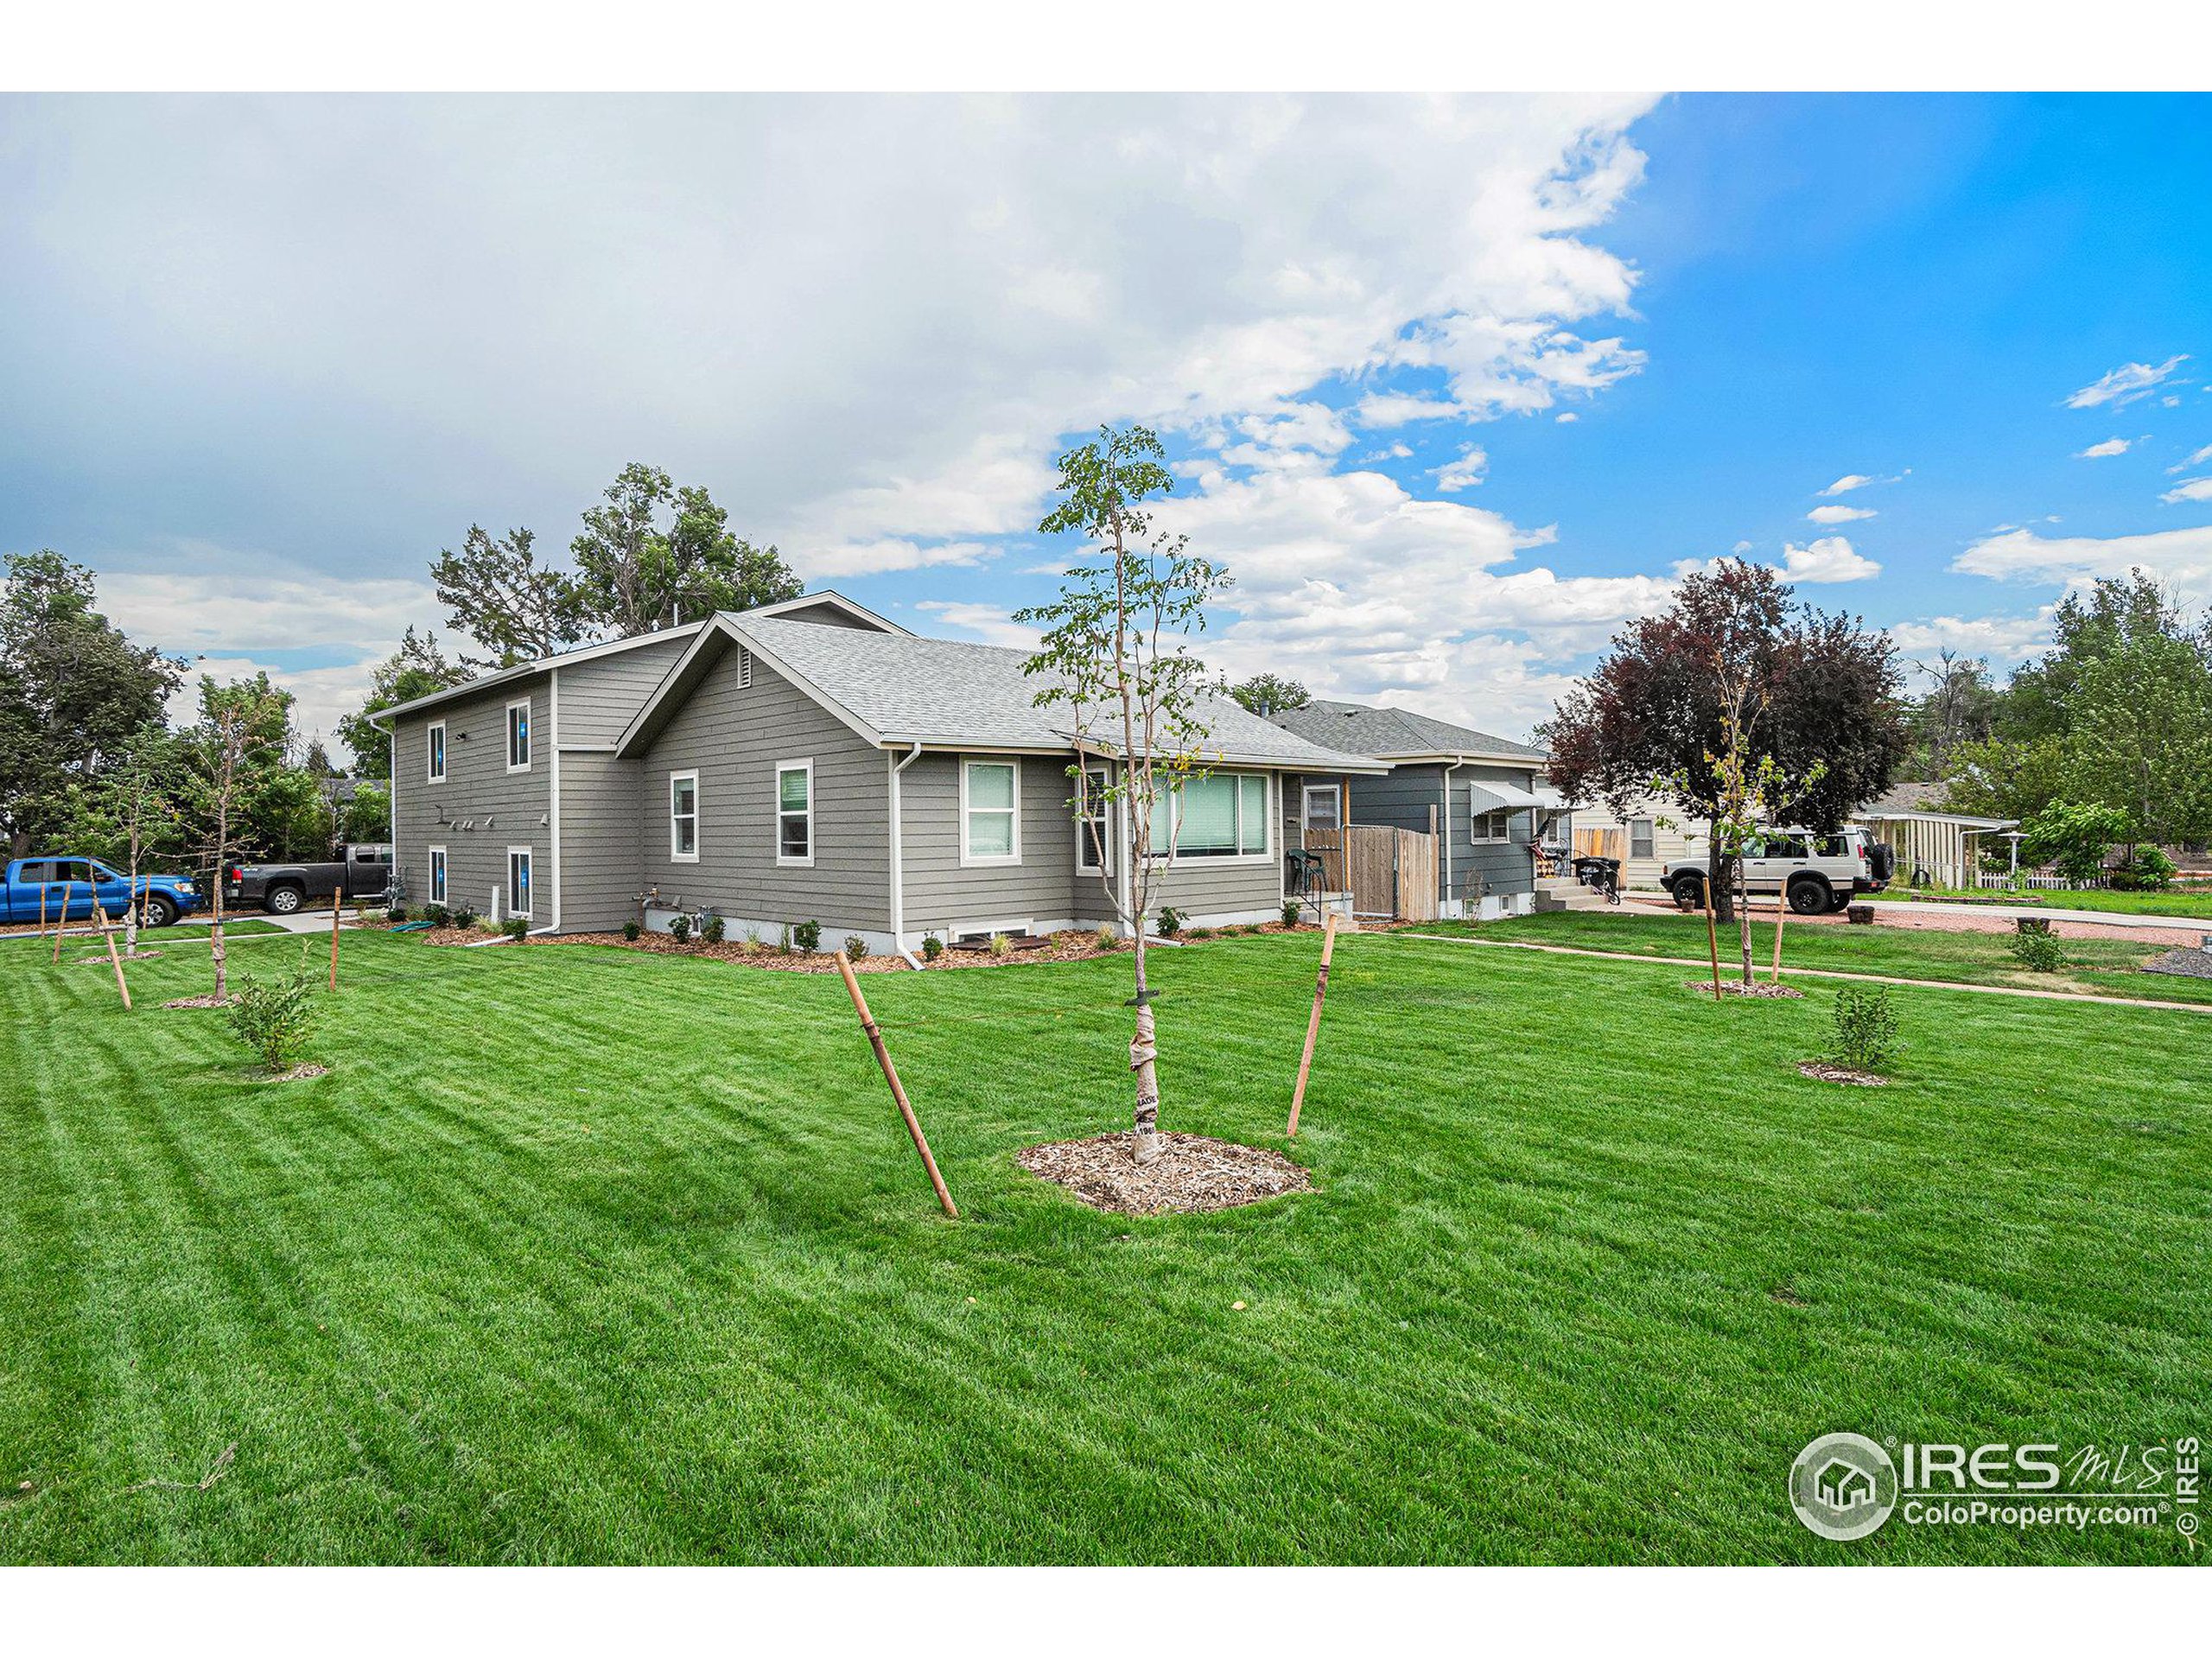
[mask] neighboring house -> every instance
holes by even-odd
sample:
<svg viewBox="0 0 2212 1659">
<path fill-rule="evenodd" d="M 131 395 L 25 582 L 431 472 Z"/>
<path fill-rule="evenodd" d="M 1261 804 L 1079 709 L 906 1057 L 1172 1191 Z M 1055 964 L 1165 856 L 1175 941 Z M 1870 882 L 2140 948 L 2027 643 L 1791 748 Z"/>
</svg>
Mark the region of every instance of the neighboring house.
<svg viewBox="0 0 2212 1659">
<path fill-rule="evenodd" d="M 1065 706 L 1038 707 L 1023 652 L 918 637 L 836 594 L 825 593 L 550 658 L 403 705 L 379 716 L 394 732 L 395 857 L 411 906 L 438 899 L 528 916 L 538 931 L 608 930 L 634 918 L 664 929 L 677 912 L 707 909 L 771 939 L 785 925 L 817 920 L 829 948 L 855 934 L 876 951 L 914 949 L 926 932 L 953 938 L 1113 923 L 1106 881 L 1128 887 L 1118 826 L 1109 826 L 1103 872 L 1069 810 L 1074 755 Z M 1377 773 L 1377 764 L 1304 741 L 1221 697 L 1203 703 L 1211 775 L 1182 791 L 1176 858 L 1152 899 L 1204 926 L 1274 918 L 1282 904 L 1281 804 L 1285 773 Z"/>
<path fill-rule="evenodd" d="M 1943 811 L 1936 804 L 1947 793 L 1946 785 L 1908 782 L 1895 786 L 1853 817 L 1897 851 L 1897 881 L 1902 885 L 1933 884 L 1958 887 L 1974 887 L 1982 850 L 1990 846 L 2009 853 L 2017 843 L 2008 842 L 2005 833 L 2018 829 L 2017 821 Z"/>
<path fill-rule="evenodd" d="M 1666 864 L 1702 855 L 1705 837 L 1702 828 L 1697 826 L 1694 842 L 1690 823 L 1679 809 L 1645 798 L 1629 801 L 1627 812 L 1617 816 L 1601 802 L 1576 807 L 1573 820 L 1576 849 L 1622 858 L 1621 886 L 1625 889 L 1660 890 L 1662 868 Z"/>
<path fill-rule="evenodd" d="M 1325 837 L 1344 824 L 1384 824 L 1440 836 L 1438 878 L 1440 910 L 1446 917 L 1478 912 L 1486 899 L 1492 912 L 1529 909 L 1538 883 L 1536 842 L 1564 848 L 1568 828 L 1565 801 L 1541 778 L 1548 756 L 1540 749 L 1410 711 L 1316 699 L 1272 716 L 1276 724 L 1311 743 L 1371 757 L 1388 771 L 1366 779 L 1318 772 L 1300 774 L 1287 800 L 1286 836 L 1293 845 L 1304 846 L 1308 835 Z"/>
</svg>

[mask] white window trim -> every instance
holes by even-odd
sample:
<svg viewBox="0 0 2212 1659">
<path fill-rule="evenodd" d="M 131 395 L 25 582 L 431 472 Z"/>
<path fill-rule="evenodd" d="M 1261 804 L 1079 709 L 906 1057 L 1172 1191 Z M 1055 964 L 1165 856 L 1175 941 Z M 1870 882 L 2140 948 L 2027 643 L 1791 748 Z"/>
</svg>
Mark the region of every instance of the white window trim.
<svg viewBox="0 0 2212 1659">
<path fill-rule="evenodd" d="M 816 861 L 816 796 L 814 787 L 814 761 L 810 758 L 776 761 L 774 767 L 772 802 L 772 830 L 776 864 L 785 868 L 812 868 Z M 782 805 L 781 778 L 786 772 L 797 770 L 804 772 L 807 777 L 807 854 L 803 857 L 786 855 L 782 849 L 781 818 L 786 814 Z"/>
<path fill-rule="evenodd" d="M 1218 768 L 1208 773 L 1209 779 L 1258 776 L 1263 782 L 1262 813 L 1265 840 L 1262 850 L 1255 853 L 1194 853 L 1176 847 L 1171 849 L 1174 858 L 1201 861 L 1205 867 L 1263 864 L 1276 858 L 1274 818 L 1277 809 L 1273 774 L 1248 768 Z M 1179 840 L 1182 816 L 1171 804 L 1171 830 Z M 1152 856 L 1154 862 L 1164 861 L 1171 853 L 1155 850 Z M 1239 820 L 1239 845 L 1242 840 L 1242 823 Z M 1166 798 L 1173 801 L 1173 791 Z"/>
<path fill-rule="evenodd" d="M 1300 827 L 1301 834 L 1311 830 L 1341 831 L 1344 826 L 1343 789 L 1339 783 L 1322 785 L 1306 785 L 1301 790 Z M 1336 799 L 1336 825 L 1316 825 L 1312 821 L 1312 801 L 1318 795 L 1333 796 Z"/>
<path fill-rule="evenodd" d="M 447 722 L 442 719 L 429 723 L 426 730 L 426 783 L 442 784 L 447 781 L 448 740 Z M 436 734 L 435 743 L 431 740 L 431 734 Z"/>
<path fill-rule="evenodd" d="M 986 923 L 957 923 L 943 931 L 943 937 L 948 944 L 978 938 L 987 941 L 992 934 L 1003 934 L 1011 938 L 1032 936 L 1035 918 Z"/>
<path fill-rule="evenodd" d="M 429 890 L 426 903 L 445 904 L 448 902 L 448 896 L 450 882 L 450 862 L 447 847 L 442 843 L 427 847 L 426 881 Z M 442 873 L 446 879 L 442 882 L 440 879 Z"/>
<path fill-rule="evenodd" d="M 1476 845 L 1509 845 L 1512 843 L 1512 821 L 1516 814 L 1511 809 L 1474 810 L 1471 798 L 1470 834 L 1471 843 Z M 1505 822 L 1504 833 L 1497 836 L 1475 834 L 1478 822 L 1494 817 L 1503 817 Z"/>
<path fill-rule="evenodd" d="M 1022 863 L 1021 810 L 1021 766 L 1018 756 L 963 756 L 960 766 L 958 795 L 958 829 L 961 865 L 967 868 L 1011 867 Z M 989 812 L 1010 810 L 1010 853 L 1006 855 L 973 855 L 970 850 L 969 823 L 970 807 L 969 779 L 971 768 L 979 765 L 1010 768 L 1014 782 L 1012 809 L 987 808 L 971 809 Z"/>
<path fill-rule="evenodd" d="M 506 915 L 511 918 L 531 918 L 533 909 L 518 908 L 516 904 L 518 885 L 514 879 L 514 859 L 518 855 L 527 861 L 529 871 L 528 887 L 531 894 L 530 903 L 534 908 L 536 887 L 533 849 L 526 845 L 511 845 L 506 849 L 507 861 L 505 874 L 507 878 Z"/>
<path fill-rule="evenodd" d="M 699 862 L 702 841 L 700 821 L 698 772 L 696 768 L 671 772 L 669 777 L 668 804 L 669 808 L 670 856 L 671 862 Z M 688 853 L 679 850 L 677 830 L 679 816 L 676 809 L 676 786 L 687 779 L 692 785 L 692 809 L 690 814 L 693 830 L 692 850 Z M 810 782 L 810 807 L 811 803 L 811 789 Z"/>
<path fill-rule="evenodd" d="M 535 721 L 531 713 L 531 699 L 526 696 L 507 702 L 503 720 L 503 738 L 507 760 L 506 770 L 510 774 L 531 771 L 535 751 Z M 518 708 L 524 711 L 524 759 L 519 765 L 513 761 L 513 711 Z"/>
<path fill-rule="evenodd" d="M 1109 799 L 1100 802 L 1103 834 L 1098 839 L 1098 845 L 1094 847 L 1086 820 L 1079 815 L 1074 817 L 1077 870 L 1084 874 L 1112 876 L 1116 870 L 1115 855 L 1120 813 L 1116 809 L 1121 804 Z M 1108 788 L 1111 786 L 1112 774 L 1109 767 L 1094 766 L 1084 769 L 1106 778 Z M 1088 861 L 1095 850 L 1102 855 L 1103 863 Z"/>
<path fill-rule="evenodd" d="M 1628 857 L 1649 859 L 1656 855 L 1656 821 L 1649 817 L 1631 817 L 1627 823 Z M 1645 839 L 1647 843 L 1646 850 L 1640 854 L 1635 851 L 1637 824 L 1646 825 Z"/>
</svg>

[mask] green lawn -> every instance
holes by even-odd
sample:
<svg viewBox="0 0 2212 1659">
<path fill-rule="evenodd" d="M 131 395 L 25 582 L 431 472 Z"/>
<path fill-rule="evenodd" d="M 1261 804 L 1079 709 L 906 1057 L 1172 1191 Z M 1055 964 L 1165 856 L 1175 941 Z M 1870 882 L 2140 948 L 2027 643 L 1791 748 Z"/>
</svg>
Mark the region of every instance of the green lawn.
<svg viewBox="0 0 2212 1659">
<path fill-rule="evenodd" d="M 1126 1122 L 1126 962 L 873 977 L 866 982 L 964 1217 L 940 1218 L 836 981 L 588 946 L 461 951 L 365 934 L 315 1049 L 332 1076 L 281 1086 L 251 1082 L 219 1016 L 157 1007 L 204 982 L 204 957 L 134 969 L 139 1012 L 124 1015 L 102 975 L 0 955 L 0 1559 L 10 1561 L 2171 1561 L 2174 1535 L 1889 1527 L 1855 1545 L 1819 1541 L 1788 1510 L 1785 1471 L 1808 1439 L 1840 1427 L 1913 1440 L 2145 1442 L 2212 1421 L 2212 1101 L 2196 1015 L 1909 989 L 1896 995 L 1908 1049 L 1886 1090 L 1811 1084 L 1790 1063 L 1821 1048 L 1830 1001 L 1712 1006 L 1660 969 L 1363 935 L 1343 939 L 1298 1153 L 1319 1191 L 1236 1213 L 1140 1221 L 1090 1212 L 1014 1165 L 1019 1147 Z M 1230 939 L 1158 955 L 1166 1124 L 1262 1142 L 1280 1134 L 1316 959 L 1312 938 Z"/>
<path fill-rule="evenodd" d="M 1790 921 L 1783 931 L 1783 968 L 1823 969 L 1912 978 L 2166 1001 L 2212 1003 L 2212 981 L 2139 971 L 2141 964 L 2194 939 L 2185 933 L 2157 945 L 2125 940 L 2066 938 L 2067 967 L 2053 975 L 2026 971 L 2012 956 L 2005 933 L 1955 931 L 1883 925 L 1867 926 Z M 1708 939 L 1704 916 L 1607 911 L 1560 912 L 1491 922 L 1423 924 L 1418 932 L 1529 942 L 1678 958 L 1709 974 Z M 1754 918 L 1754 961 L 1764 978 L 1772 960 L 1774 918 L 1770 909 Z M 1740 978 L 1740 935 L 1732 925 L 1719 929 L 1723 973 Z"/>
<path fill-rule="evenodd" d="M 2107 890 L 2071 891 L 2026 889 L 2016 892 L 1994 889 L 1920 889 L 1896 886 L 1866 897 L 1877 900 L 1924 900 L 1965 896 L 1999 903 L 2134 915 L 2165 916 L 2206 919 L 2212 927 L 2212 891 L 2202 887 L 2153 892 L 2127 892 Z"/>
<path fill-rule="evenodd" d="M 207 944 L 209 933 L 207 925 L 188 921 L 171 929 L 141 929 L 142 949 L 187 944 Z M 226 938 L 274 934 L 286 931 L 273 922 L 257 917 L 234 920 L 226 918 L 225 924 Z M 73 931 L 65 936 L 65 950 L 86 938 L 98 944 L 98 934 L 80 921 L 69 924 Z M 0 933 L 0 940 L 45 938 L 51 949 L 51 931 L 42 936 L 35 931 Z"/>
</svg>

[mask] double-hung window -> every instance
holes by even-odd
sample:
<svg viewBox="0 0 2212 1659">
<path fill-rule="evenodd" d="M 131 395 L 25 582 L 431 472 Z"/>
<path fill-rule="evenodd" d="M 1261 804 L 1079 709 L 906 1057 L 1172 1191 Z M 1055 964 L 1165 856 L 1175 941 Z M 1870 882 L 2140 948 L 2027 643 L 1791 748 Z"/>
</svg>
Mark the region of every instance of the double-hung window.
<svg viewBox="0 0 2212 1659">
<path fill-rule="evenodd" d="M 512 772 L 530 770 L 531 762 L 531 702 L 527 697 L 509 703 L 506 708 L 505 724 L 507 751 L 507 771 Z"/>
<path fill-rule="evenodd" d="M 426 781 L 435 784 L 447 781 L 447 727 L 443 721 L 431 722 L 428 728 Z"/>
<path fill-rule="evenodd" d="M 1266 776 L 1257 773 L 1218 772 L 1185 781 L 1170 791 L 1163 791 L 1154 800 L 1151 838 L 1154 855 L 1165 855 L 1171 850 L 1183 857 L 1265 856 L 1268 849 L 1268 789 Z"/>
<path fill-rule="evenodd" d="M 432 846 L 428 849 L 429 862 L 429 902 L 441 904 L 448 903 L 448 852 L 444 846 Z"/>
<path fill-rule="evenodd" d="M 679 861 L 697 861 L 699 855 L 698 827 L 698 773 L 694 770 L 672 773 L 670 779 L 670 853 L 672 860 Z"/>
<path fill-rule="evenodd" d="M 1630 856 L 1636 859 L 1649 859 L 1654 856 L 1655 839 L 1655 821 L 1648 817 L 1630 819 L 1629 825 Z"/>
<path fill-rule="evenodd" d="M 528 918 L 531 914 L 531 852 L 528 847 L 510 847 L 508 850 L 508 916 Z"/>
<path fill-rule="evenodd" d="M 1019 764 L 1012 760 L 971 760 L 963 761 L 961 783 L 962 832 L 962 862 L 965 865 L 1009 865 L 1020 862 L 1020 852 L 1018 824 Z"/>
<path fill-rule="evenodd" d="M 1112 849 L 1113 817 L 1106 791 L 1109 786 L 1109 772 L 1104 768 L 1093 768 L 1082 774 L 1082 796 L 1070 804 L 1074 810 L 1077 837 L 1077 867 L 1084 871 L 1112 873 L 1113 866 Z"/>
<path fill-rule="evenodd" d="M 785 866 L 811 866 L 814 861 L 814 810 L 812 797 L 812 764 L 810 759 L 779 763 L 776 768 L 777 818 L 777 863 Z"/>
</svg>

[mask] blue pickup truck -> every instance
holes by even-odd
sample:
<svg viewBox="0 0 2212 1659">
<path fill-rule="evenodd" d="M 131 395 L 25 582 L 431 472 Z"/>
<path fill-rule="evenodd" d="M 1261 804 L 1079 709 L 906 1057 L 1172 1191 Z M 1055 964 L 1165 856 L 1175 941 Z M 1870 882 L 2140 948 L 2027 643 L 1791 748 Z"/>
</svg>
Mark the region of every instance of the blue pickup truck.
<svg viewBox="0 0 2212 1659">
<path fill-rule="evenodd" d="M 98 861 L 83 857 L 48 856 L 15 861 L 7 865 L 4 887 L 0 889 L 0 922 L 16 924 L 48 920 L 90 918 L 95 900 L 111 920 L 120 922 L 133 890 L 130 880 Z M 191 878 L 162 874 L 141 874 L 137 880 L 137 899 L 144 924 L 164 927 L 206 902 Z"/>
</svg>

